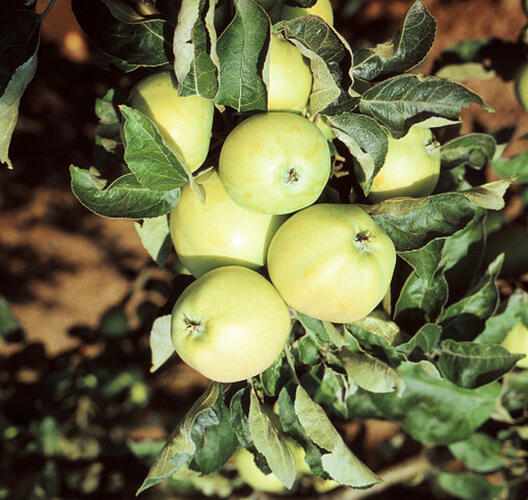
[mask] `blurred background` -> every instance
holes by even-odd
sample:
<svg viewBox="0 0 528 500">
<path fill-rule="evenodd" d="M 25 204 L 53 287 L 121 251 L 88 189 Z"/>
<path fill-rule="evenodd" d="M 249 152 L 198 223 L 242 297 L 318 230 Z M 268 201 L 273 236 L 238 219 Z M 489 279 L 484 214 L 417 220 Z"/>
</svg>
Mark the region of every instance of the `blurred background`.
<svg viewBox="0 0 528 500">
<path fill-rule="evenodd" d="M 0 313 L 11 318 L 11 326 L 0 339 L 0 499 L 27 499 L 132 498 L 169 433 L 207 384 L 207 380 L 174 359 L 156 373 L 150 374 L 149 330 L 155 317 L 168 313 L 179 291 L 190 279 L 157 268 L 143 248 L 131 221 L 102 219 L 82 207 L 70 192 L 68 165 L 91 166 L 96 123 L 94 103 L 112 87 L 126 94 L 137 78 L 132 74 L 119 75 L 100 70 L 91 59 L 89 43 L 80 32 L 67 0 L 58 0 L 43 24 L 37 74 L 24 95 L 10 153 L 15 169 L 0 168 Z M 437 40 L 426 62 L 416 71 L 430 73 L 442 66 L 446 48 L 467 38 L 496 37 L 502 41 L 484 64 L 495 67 L 495 73 L 464 82 L 496 110 L 492 115 L 474 105 L 464 111 L 462 132 L 487 131 L 509 143 L 504 154 L 509 157 L 528 149 L 528 115 L 517 102 L 513 79 L 525 54 L 519 45 L 527 20 L 519 0 L 425 0 L 427 6 L 438 23 Z M 374 45 L 391 37 L 412 2 L 408 0 L 334 0 L 336 27 L 353 46 Z M 400 434 L 396 424 L 369 421 L 361 429 L 362 458 L 376 470 L 391 463 L 379 450 Z M 507 196 L 506 219 L 526 228 L 526 193 L 516 184 Z M 190 485 L 165 484 L 142 494 L 143 498 L 181 498 L 186 493 L 203 496 Z M 528 290 L 528 276 L 514 273 L 500 281 L 501 291 L 505 297 L 517 286 Z M 230 488 L 218 480 L 202 491 L 224 495 Z M 405 491 L 395 487 L 377 498 L 401 498 Z M 353 424 L 341 425 L 347 437 L 357 436 L 358 428 Z M 430 498 L 427 490 L 413 489 L 413 498 Z M 484 174 L 489 181 L 499 178 L 490 168 Z M 39 13 L 48 3 L 38 2 Z"/>
</svg>

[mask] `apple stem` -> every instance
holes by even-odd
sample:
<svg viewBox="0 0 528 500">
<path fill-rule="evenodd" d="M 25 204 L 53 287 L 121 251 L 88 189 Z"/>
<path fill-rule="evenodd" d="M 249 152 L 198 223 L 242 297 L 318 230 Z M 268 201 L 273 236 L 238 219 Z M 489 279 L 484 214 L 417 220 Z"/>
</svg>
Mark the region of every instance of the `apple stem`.
<svg viewBox="0 0 528 500">
<path fill-rule="evenodd" d="M 196 336 L 200 336 L 204 333 L 205 329 L 205 325 L 200 322 L 200 321 L 191 320 L 188 318 L 184 318 L 185 327 L 188 333 Z"/>
</svg>

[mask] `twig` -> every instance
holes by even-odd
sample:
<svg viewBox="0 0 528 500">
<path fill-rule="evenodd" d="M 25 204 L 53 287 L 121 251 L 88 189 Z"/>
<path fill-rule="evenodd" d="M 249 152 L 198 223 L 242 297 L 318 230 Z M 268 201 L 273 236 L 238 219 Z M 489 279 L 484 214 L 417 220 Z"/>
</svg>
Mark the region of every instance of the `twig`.
<svg viewBox="0 0 528 500">
<path fill-rule="evenodd" d="M 40 15 L 41 16 L 41 20 L 45 20 L 44 19 L 47 15 L 53 6 L 56 0 L 50 0 L 48 4 L 44 10 Z"/>
</svg>

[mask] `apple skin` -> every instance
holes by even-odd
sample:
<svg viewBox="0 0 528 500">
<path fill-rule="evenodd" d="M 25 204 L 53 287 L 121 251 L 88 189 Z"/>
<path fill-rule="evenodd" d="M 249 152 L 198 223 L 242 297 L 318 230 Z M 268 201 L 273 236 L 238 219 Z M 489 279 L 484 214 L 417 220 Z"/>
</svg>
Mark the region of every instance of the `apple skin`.
<svg viewBox="0 0 528 500">
<path fill-rule="evenodd" d="M 284 39 L 279 38 L 276 34 L 272 34 L 270 39 L 268 73 L 268 111 L 290 111 L 301 112 L 305 107 L 309 98 L 312 86 L 312 75 L 309 67 L 299 50 L 291 43 Z"/>
<path fill-rule="evenodd" d="M 268 251 L 267 267 L 272 282 L 287 304 L 297 311 L 318 319 L 339 323 L 348 323 L 367 316 L 380 302 L 388 290 L 394 270 L 396 257 L 394 245 L 390 239 L 364 210 L 355 205 L 317 204 L 296 213 L 281 226 L 273 238 Z"/>
<path fill-rule="evenodd" d="M 183 97 L 179 96 L 171 72 L 166 71 L 151 75 L 138 82 L 131 91 L 129 99 L 131 106 L 149 117 L 157 127 L 165 144 L 173 153 L 182 158 L 193 172 L 201 166 L 207 157 L 210 143 L 214 110 L 214 105 L 212 101 L 197 95 Z"/>
<path fill-rule="evenodd" d="M 528 64 L 524 64 L 520 69 L 517 74 L 515 80 L 515 89 L 518 100 L 522 107 L 526 110 L 528 110 Z"/>
<path fill-rule="evenodd" d="M 527 356 L 516 362 L 516 366 L 524 369 L 528 369 L 528 329 L 520 320 L 509 332 L 503 341 L 501 345 L 511 353 L 517 353 L 524 354 Z"/>
<path fill-rule="evenodd" d="M 433 140 L 431 130 L 423 127 L 413 126 L 403 138 L 395 139 L 389 136 L 388 152 L 383 166 L 374 178 L 368 198 L 375 203 L 400 196 L 419 197 L 427 196 L 433 192 L 437 184 L 440 171 L 441 155 L 439 148 L 433 148 L 429 146 Z"/>
<path fill-rule="evenodd" d="M 219 175 L 230 197 L 243 208 L 254 212 L 270 214 L 288 214 L 310 205 L 315 202 L 323 190 L 330 176 L 331 170 L 331 157 L 327 140 L 317 127 L 309 120 L 295 113 L 273 112 L 256 114 L 246 119 L 231 131 L 222 147 L 219 160 Z"/>
<path fill-rule="evenodd" d="M 213 172 L 203 184 L 207 197 L 204 205 L 187 185 L 182 189 L 179 202 L 170 214 L 170 232 L 174 247 L 179 259 L 195 278 L 217 267 L 228 265 L 241 265 L 253 269 L 257 269 L 265 265 L 267 250 L 272 237 L 281 224 L 285 221 L 286 216 L 261 214 L 247 211 L 234 202 L 228 195 L 217 173 Z"/>
<path fill-rule="evenodd" d="M 292 19 L 309 15 L 315 15 L 321 17 L 328 25 L 333 26 L 334 22 L 333 12 L 330 0 L 319 0 L 311 7 L 307 8 L 295 7 L 285 4 L 282 6 L 281 17 L 284 20 Z"/>
<path fill-rule="evenodd" d="M 171 337 L 176 351 L 183 361 L 206 377 L 219 382 L 228 383 L 244 380 L 259 374 L 267 368 L 277 359 L 289 336 L 291 324 L 288 308 L 272 285 L 257 272 L 240 266 L 225 266 L 208 272 L 189 285 L 180 296 L 173 307 L 172 318 Z"/>
</svg>

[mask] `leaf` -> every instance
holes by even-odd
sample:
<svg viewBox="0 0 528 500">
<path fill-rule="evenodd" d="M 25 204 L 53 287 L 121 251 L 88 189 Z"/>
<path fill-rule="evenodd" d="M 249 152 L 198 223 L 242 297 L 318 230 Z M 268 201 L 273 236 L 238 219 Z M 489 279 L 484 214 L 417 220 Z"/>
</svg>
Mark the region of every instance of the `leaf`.
<svg viewBox="0 0 528 500">
<path fill-rule="evenodd" d="M 178 91 L 182 96 L 191 95 L 199 95 L 213 100 L 218 90 L 218 74 L 216 50 L 216 33 L 211 23 L 214 16 L 214 0 L 184 0 L 181 5 L 173 40 L 174 68 L 178 85 Z"/>
<path fill-rule="evenodd" d="M 137 4 L 137 10 L 126 3 L 126 0 L 102 0 L 115 18 L 122 22 L 131 24 L 144 22 L 146 20 L 155 18 L 159 15 L 154 6 L 151 10 L 146 2 Z M 150 12 L 141 12 L 141 7 L 146 8 L 147 11 L 150 10 Z"/>
<path fill-rule="evenodd" d="M 504 180 L 492 182 L 479 186 L 461 192 L 470 202 L 476 206 L 490 210 L 501 210 L 504 206 L 504 195 L 511 183 L 511 180 Z"/>
<path fill-rule="evenodd" d="M 169 191 L 152 191 L 139 184 L 133 174 L 127 174 L 117 179 L 104 190 L 100 189 L 89 171 L 71 165 L 70 172 L 72 179 L 72 191 L 77 198 L 86 208 L 99 215 L 108 217 L 137 219 L 155 217 L 167 214 L 178 203 L 180 192 L 179 188 Z"/>
<path fill-rule="evenodd" d="M 363 353 L 357 353 L 346 350 L 341 350 L 338 355 L 345 369 L 347 374 L 359 387 L 370 392 L 379 393 L 396 392 L 397 396 L 401 395 L 405 388 L 405 384 L 400 376 L 391 368 L 380 360 Z"/>
<path fill-rule="evenodd" d="M 150 20 L 140 23 L 130 24 L 122 22 L 115 18 L 105 4 L 100 0 L 95 0 L 88 2 L 81 0 L 72 0 L 72 9 L 81 27 L 92 43 L 105 54 L 128 65 L 137 66 L 160 66 L 169 63 L 167 55 L 171 49 L 166 31 L 170 28 L 169 24 L 162 20 Z"/>
<path fill-rule="evenodd" d="M 349 112 L 346 112 L 335 115 L 326 117 L 337 138 L 346 145 L 349 151 L 356 161 L 355 168 L 356 177 L 366 197 L 369 194 L 373 179 L 383 166 L 388 149 L 388 139 L 386 131 L 373 119 L 367 116 Z"/>
<path fill-rule="evenodd" d="M 284 350 L 282 350 L 279 356 L 265 371 L 260 374 L 260 378 L 262 383 L 263 388 L 267 395 L 272 396 L 276 395 L 279 387 L 279 381 L 281 377 L 283 371 L 285 356 Z"/>
<path fill-rule="evenodd" d="M 329 452 L 323 455 L 321 459 L 324 470 L 335 480 L 344 485 L 357 488 L 364 488 L 379 482 L 378 477 L 363 464 L 348 448 L 322 408 L 310 398 L 308 394 L 301 386 L 297 386 L 294 406 L 296 414 L 304 430 L 312 441 Z"/>
<path fill-rule="evenodd" d="M 419 363 L 405 362 L 396 369 L 405 382 L 405 390 L 400 397 L 393 393 L 379 394 L 367 393 L 378 415 L 382 415 L 385 419 L 401 423 L 405 430 L 415 439 L 425 444 L 446 444 L 466 439 L 481 425 L 489 419 L 494 410 L 496 400 L 500 392 L 500 384 L 494 383 L 472 390 L 461 388 L 449 381 L 427 373 Z M 350 399 L 349 407 L 353 413 L 355 396 Z M 364 413 L 361 418 L 367 418 Z"/>
<path fill-rule="evenodd" d="M 499 300 L 499 293 L 495 281 L 500 271 L 503 259 L 502 254 L 491 263 L 486 272 L 468 295 L 444 310 L 438 320 L 443 329 L 443 337 L 461 340 L 472 340 L 484 329 L 485 321 L 494 313 L 497 308 Z"/>
<path fill-rule="evenodd" d="M 486 434 L 477 432 L 466 440 L 460 441 L 449 445 L 449 449 L 456 458 L 463 461 L 468 468 L 474 471 L 482 473 L 488 473 L 503 467 L 506 465 L 506 459 L 501 455 L 502 448 L 502 444 L 497 440 Z"/>
<path fill-rule="evenodd" d="M 296 476 L 296 467 L 295 460 L 291 451 L 285 442 L 279 438 L 277 431 L 266 414 L 261 410 L 259 401 L 253 389 L 250 396 L 249 423 L 250 432 L 256 447 L 265 457 L 271 470 L 281 481 L 288 489 L 292 489 Z"/>
<path fill-rule="evenodd" d="M 212 382 L 208 388 L 202 395 L 193 405 L 180 423 L 170 436 L 167 443 L 151 468 L 146 478 L 136 493 L 137 496 L 142 492 L 169 477 L 181 467 L 189 461 L 195 452 L 196 448 L 195 444 L 191 437 L 191 429 L 195 420 L 200 414 L 213 406 L 217 400 L 220 394 L 220 388 L 218 382 Z"/>
<path fill-rule="evenodd" d="M 474 500 L 478 498 L 480 500 L 493 500 L 499 497 L 503 491 L 504 486 L 496 485 L 488 481 L 484 476 L 470 473 L 455 473 L 441 472 L 438 476 L 437 481 L 440 488 L 456 498 L 467 500 Z"/>
<path fill-rule="evenodd" d="M 496 174 L 503 178 L 510 178 L 517 175 L 515 181 L 521 183 L 528 183 L 528 151 L 525 151 L 511 158 L 498 158 L 491 161 L 491 165 Z"/>
<path fill-rule="evenodd" d="M 39 39 L 40 17 L 31 10 L 20 8 L 12 11 L 3 12 L 0 16 L 0 31 L 1 35 L 0 54 L 0 164 L 6 163 L 9 168 L 13 168 L 8 152 L 12 136 L 17 122 L 20 100 L 27 86 L 36 73 Z"/>
<path fill-rule="evenodd" d="M 119 108 L 125 119 L 123 128 L 125 140 L 125 161 L 132 172 L 143 186 L 154 191 L 170 191 L 183 186 L 189 182 L 190 172 L 186 172 L 182 158 L 177 157 L 164 143 L 155 125 L 144 115 L 139 111 L 123 105 Z"/>
<path fill-rule="evenodd" d="M 164 364 L 175 351 L 171 336 L 171 314 L 158 317 L 154 322 L 150 334 L 150 345 L 152 356 L 152 365 L 149 371 L 152 373 L 157 370 L 160 366 Z"/>
<path fill-rule="evenodd" d="M 404 354 L 414 361 L 421 359 L 431 354 L 432 354 L 433 349 L 439 342 L 441 335 L 441 327 L 433 323 L 429 323 L 422 326 L 414 336 L 406 343 L 398 345 L 396 349 Z"/>
<path fill-rule="evenodd" d="M 134 225 L 144 247 L 152 258 L 158 265 L 158 269 L 162 269 L 165 265 L 172 248 L 172 246 L 169 229 L 169 224 L 167 215 L 143 220 L 141 224 L 137 222 Z"/>
<path fill-rule="evenodd" d="M 351 85 L 351 75 L 343 75 L 341 67 L 350 67 L 352 62 L 352 53 L 345 39 L 317 16 L 308 15 L 285 21 L 281 21 L 273 26 L 273 31 L 280 34 L 296 46 L 299 50 L 310 62 L 310 67 L 313 77 L 313 83 L 309 103 L 309 111 L 312 116 L 327 109 L 327 114 L 337 114 L 328 109 L 331 105 L 335 105 L 338 110 L 342 108 L 338 104 L 345 107 L 355 107 L 356 103 L 344 89 Z"/>
<path fill-rule="evenodd" d="M 267 97 L 265 85 L 262 79 L 263 61 L 263 55 L 267 49 L 270 29 L 269 19 L 265 11 L 252 0 L 236 0 L 235 4 L 236 12 L 235 17 L 218 39 L 217 50 L 220 67 L 219 76 L 220 80 L 216 103 L 232 107 L 241 112 L 267 109 Z"/>
<path fill-rule="evenodd" d="M 528 309 L 528 293 L 518 289 L 513 292 L 501 305 L 497 314 L 487 319 L 484 330 L 474 340 L 475 343 L 486 344 L 500 344 L 504 339 L 510 330 L 521 320 Z"/>
<path fill-rule="evenodd" d="M 481 133 L 471 133 L 456 138 L 442 145 L 440 149 L 441 153 L 442 168 L 452 168 L 462 165 L 466 165 L 475 169 L 482 169 L 490 159 L 494 157 L 496 149 L 496 142 L 492 135 Z"/>
<path fill-rule="evenodd" d="M 24 335 L 20 324 L 13 313 L 9 304 L 4 296 L 0 295 L 0 337 L 7 342 L 14 341 L 24 340 Z"/>
<path fill-rule="evenodd" d="M 299 320 L 308 333 L 317 339 L 317 343 L 323 342 L 330 342 L 330 338 L 326 329 L 322 321 L 303 314 L 297 311 L 296 315 Z"/>
<path fill-rule="evenodd" d="M 461 387 L 472 389 L 489 383 L 501 377 L 513 368 L 517 361 L 524 356 L 517 354 L 512 354 L 507 350 L 499 345 L 487 344 L 476 344 L 472 342 L 459 342 L 449 339 L 442 342 L 436 349 L 439 357 L 437 365 L 443 376 Z"/>
<path fill-rule="evenodd" d="M 498 75 L 494 69 L 488 69 L 483 63 L 475 62 L 468 62 L 466 63 L 446 65 L 436 72 L 437 77 L 448 79 L 460 82 L 464 82 L 468 80 L 486 80 L 494 78 Z"/>
<path fill-rule="evenodd" d="M 314 380 L 316 389 L 313 395 L 314 401 L 321 404 L 330 409 L 338 415 L 344 418 L 348 418 L 347 399 L 357 392 L 358 387 L 352 379 L 345 375 L 333 369 L 329 365 L 324 365 L 322 376 L 318 376 L 315 369 L 311 370 L 310 375 Z"/>
<path fill-rule="evenodd" d="M 462 108 L 472 103 L 476 103 L 489 111 L 493 111 L 482 100 L 479 96 L 461 84 L 431 76 L 415 75 L 399 75 L 378 83 L 364 93 L 359 104 L 361 112 L 374 118 L 388 129 L 393 137 L 400 138 L 407 134 L 412 125 L 422 122 L 431 117 L 438 117 L 453 120 L 458 120 Z"/>
<path fill-rule="evenodd" d="M 411 69 L 423 61 L 433 44 L 436 31 L 436 22 L 422 2 L 417 0 L 408 10 L 401 25 L 392 40 L 378 45 L 373 49 L 360 49 L 355 53 L 353 71 L 354 77 L 364 80 L 371 81 L 388 74 L 402 73 Z"/>
</svg>

